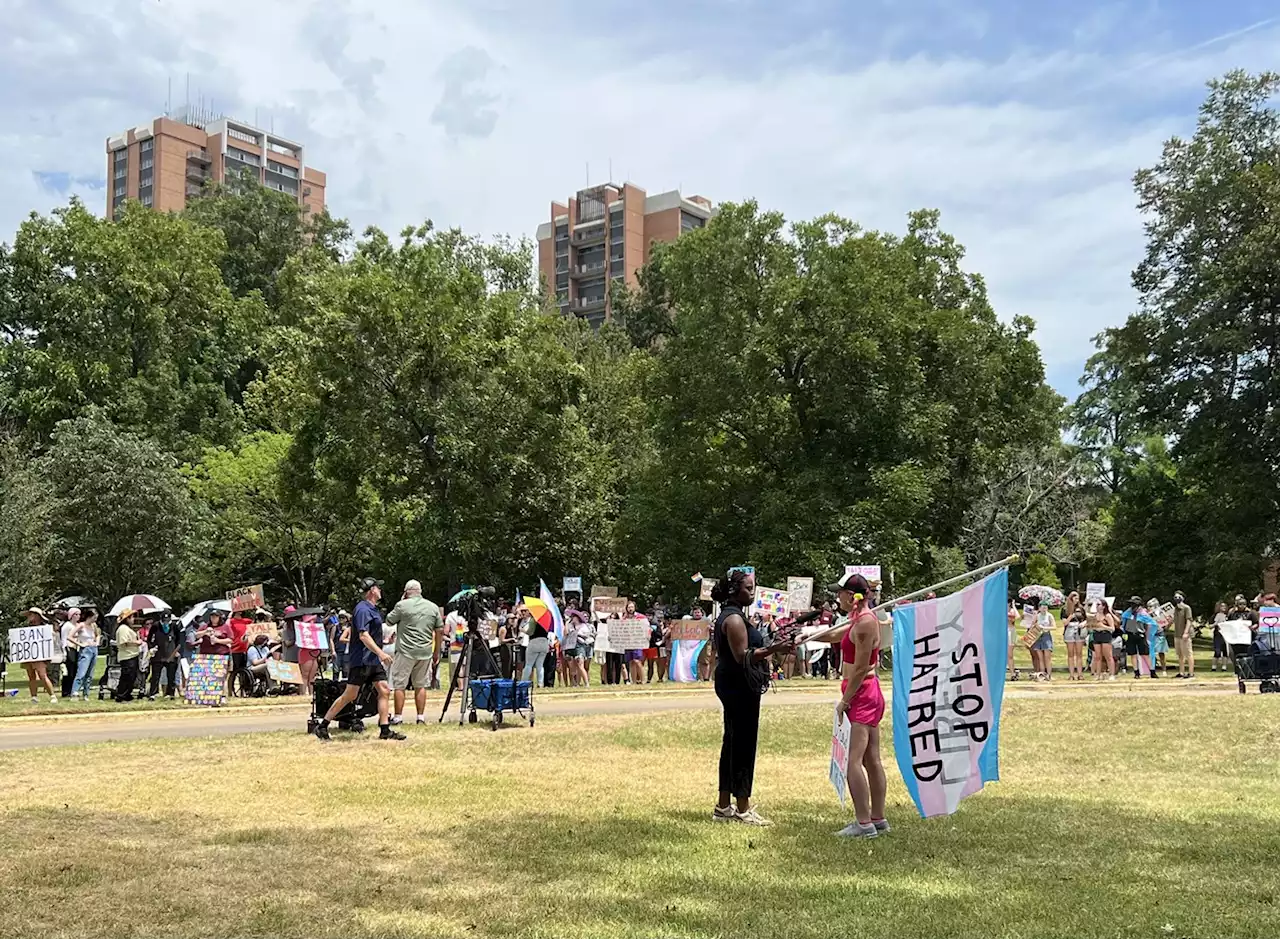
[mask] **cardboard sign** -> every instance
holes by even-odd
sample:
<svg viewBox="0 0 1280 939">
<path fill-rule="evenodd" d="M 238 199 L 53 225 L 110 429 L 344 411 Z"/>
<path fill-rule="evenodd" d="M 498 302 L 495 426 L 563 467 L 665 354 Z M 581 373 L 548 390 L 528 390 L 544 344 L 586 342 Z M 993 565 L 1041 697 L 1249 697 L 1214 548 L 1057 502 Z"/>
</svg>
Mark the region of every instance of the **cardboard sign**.
<svg viewBox="0 0 1280 939">
<path fill-rule="evenodd" d="M 279 627 L 277 623 L 273 621 L 265 621 L 263 622 L 252 622 L 246 627 L 245 638 L 248 644 L 252 644 L 257 635 L 264 635 L 268 637 L 269 642 L 274 643 L 279 642 Z"/>
<path fill-rule="evenodd" d="M 672 622 L 669 632 L 669 638 L 673 641 L 705 641 L 709 639 L 710 620 L 681 620 Z"/>
<path fill-rule="evenodd" d="M 648 648 L 650 644 L 651 627 L 648 621 L 644 619 L 626 619 L 608 622 L 609 641 L 613 652 Z"/>
<path fill-rule="evenodd" d="M 1086 593 L 1085 597 L 1086 603 L 1105 599 L 1106 595 L 1106 584 L 1102 583 L 1088 582 L 1086 589 Z"/>
<path fill-rule="evenodd" d="M 281 661 L 274 658 L 268 658 L 266 663 L 269 677 L 277 682 L 301 685 L 303 681 L 298 663 Z"/>
<path fill-rule="evenodd" d="M 699 600 L 711 602 L 713 600 L 712 595 L 712 591 L 718 582 L 718 580 L 714 579 L 703 578 L 700 582 Z"/>
<path fill-rule="evenodd" d="M 851 723 L 844 713 L 837 711 L 834 715 L 833 723 L 831 755 L 829 769 L 829 779 L 836 791 L 842 806 L 846 802 L 848 753 L 851 742 Z"/>
<path fill-rule="evenodd" d="M 1021 640 L 1025 647 L 1029 650 L 1040 637 L 1044 634 L 1044 630 L 1039 625 L 1031 625 Z"/>
<path fill-rule="evenodd" d="M 619 595 L 617 587 L 610 586 L 594 585 L 591 592 L 591 598 L 615 598 Z"/>
<path fill-rule="evenodd" d="M 328 650 L 328 640 L 325 623 L 321 622 L 314 622 L 298 621 L 295 625 L 295 629 L 298 647 L 311 650 Z"/>
<path fill-rule="evenodd" d="M 857 573 L 862 575 L 869 583 L 873 584 L 881 582 L 881 565 L 846 565 L 845 570 L 845 574 Z"/>
<path fill-rule="evenodd" d="M 610 615 L 622 615 L 626 613 L 628 598 L 624 597 L 600 597 L 593 600 L 593 607 L 596 612 L 603 613 Z"/>
<path fill-rule="evenodd" d="M 563 580 L 562 590 L 563 594 L 574 593 L 582 594 L 582 581 L 580 577 L 565 577 Z"/>
<path fill-rule="evenodd" d="M 255 610 L 265 605 L 264 594 L 264 588 L 262 584 L 247 587 L 237 588 L 226 593 L 226 599 L 232 603 L 232 613 Z"/>
<path fill-rule="evenodd" d="M 785 590 L 774 588 L 757 587 L 751 612 L 763 615 L 770 615 L 776 617 L 786 615 L 788 611 L 789 597 Z"/>
<path fill-rule="evenodd" d="M 789 596 L 789 613 L 799 613 L 809 610 L 812 606 L 814 579 L 810 577 L 787 577 L 787 592 Z"/>
<path fill-rule="evenodd" d="M 9 661 L 16 664 L 35 662 L 49 662 L 53 657 L 53 626 L 48 624 L 15 628 L 9 631 Z"/>
<path fill-rule="evenodd" d="M 198 654 L 193 656 L 185 687 L 186 700 L 190 703 L 211 706 L 215 706 L 219 704 L 224 693 L 230 655 L 214 655 Z"/>
</svg>

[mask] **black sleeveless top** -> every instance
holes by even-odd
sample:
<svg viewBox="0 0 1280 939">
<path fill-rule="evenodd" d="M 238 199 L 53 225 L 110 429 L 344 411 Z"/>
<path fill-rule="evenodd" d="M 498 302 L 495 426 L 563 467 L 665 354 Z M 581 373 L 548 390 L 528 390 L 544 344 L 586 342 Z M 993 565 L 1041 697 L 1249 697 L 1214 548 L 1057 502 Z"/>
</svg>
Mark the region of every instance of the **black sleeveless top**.
<svg viewBox="0 0 1280 939">
<path fill-rule="evenodd" d="M 745 612 L 737 606 L 723 606 L 715 624 L 713 634 L 717 656 L 716 680 L 745 681 L 743 667 L 734 656 L 723 627 L 724 621 L 731 615 L 736 614 L 742 617 L 747 627 L 748 649 L 763 648 L 764 640 L 762 632 L 752 624 Z"/>
</svg>

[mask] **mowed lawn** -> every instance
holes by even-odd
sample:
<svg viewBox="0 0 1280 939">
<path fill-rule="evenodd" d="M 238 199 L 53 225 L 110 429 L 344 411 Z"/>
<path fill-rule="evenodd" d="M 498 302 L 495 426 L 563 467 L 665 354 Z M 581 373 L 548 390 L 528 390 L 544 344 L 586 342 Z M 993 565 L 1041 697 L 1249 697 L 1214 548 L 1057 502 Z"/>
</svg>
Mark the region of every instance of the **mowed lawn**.
<svg viewBox="0 0 1280 939">
<path fill-rule="evenodd" d="M 533 729 L 429 726 L 401 745 L 348 737 L 327 746 L 298 732 L 187 741 L 161 740 L 0 753 L 0 937 L 238 937 L 509 936 L 576 937 L 1277 936 L 1280 909 L 1280 696 L 1175 692 L 1144 695 L 1058 695 L 1006 701 L 1001 779 L 944 820 L 916 818 L 894 765 L 889 767 L 891 836 L 856 844 L 831 837 L 849 818 L 826 780 L 830 721 L 829 705 L 765 708 L 757 783 L 761 809 L 778 823 L 768 831 L 710 822 L 719 734 L 719 711 L 544 719 Z"/>
</svg>

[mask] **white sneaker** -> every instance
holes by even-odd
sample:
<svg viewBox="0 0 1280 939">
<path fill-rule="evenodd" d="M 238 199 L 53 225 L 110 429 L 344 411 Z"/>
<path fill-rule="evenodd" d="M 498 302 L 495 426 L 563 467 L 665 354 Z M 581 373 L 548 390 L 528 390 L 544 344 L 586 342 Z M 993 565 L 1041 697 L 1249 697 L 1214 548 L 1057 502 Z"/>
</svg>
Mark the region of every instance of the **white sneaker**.
<svg viewBox="0 0 1280 939">
<path fill-rule="evenodd" d="M 844 828 L 835 833 L 837 837 L 871 839 L 878 837 L 879 833 L 875 825 L 871 825 L 863 826 L 855 820 Z"/>
<path fill-rule="evenodd" d="M 389 719 L 389 725 L 395 726 L 403 723 L 402 717 L 398 716 L 394 716 Z"/>
<path fill-rule="evenodd" d="M 724 807 L 716 806 L 713 812 L 712 820 L 718 822 L 727 822 L 734 821 L 737 815 L 736 808 L 732 805 Z"/>
<path fill-rule="evenodd" d="M 759 815 L 753 807 L 746 812 L 740 812 L 736 813 L 735 820 L 743 824 L 756 827 L 770 827 L 773 823 Z"/>
<path fill-rule="evenodd" d="M 50 695 L 50 704 L 58 704 L 58 695 Z"/>
</svg>

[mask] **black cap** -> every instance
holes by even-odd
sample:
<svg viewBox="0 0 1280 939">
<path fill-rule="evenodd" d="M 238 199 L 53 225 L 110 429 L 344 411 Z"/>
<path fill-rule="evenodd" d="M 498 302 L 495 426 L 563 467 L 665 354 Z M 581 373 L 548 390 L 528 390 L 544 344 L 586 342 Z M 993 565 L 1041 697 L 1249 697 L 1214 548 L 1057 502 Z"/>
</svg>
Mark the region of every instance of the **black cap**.
<svg viewBox="0 0 1280 939">
<path fill-rule="evenodd" d="M 835 592 L 848 591 L 859 594 L 864 598 L 869 597 L 871 593 L 871 589 L 865 577 L 857 572 L 848 572 L 833 584 L 828 585 L 828 589 Z"/>
<path fill-rule="evenodd" d="M 385 582 L 372 577 L 366 577 L 359 582 L 360 589 L 362 593 L 366 593 L 374 587 L 383 587 Z"/>
<path fill-rule="evenodd" d="M 1140 596 L 1135 595 L 1130 597 L 1129 602 L 1130 606 L 1140 606 L 1144 602 Z"/>
</svg>

